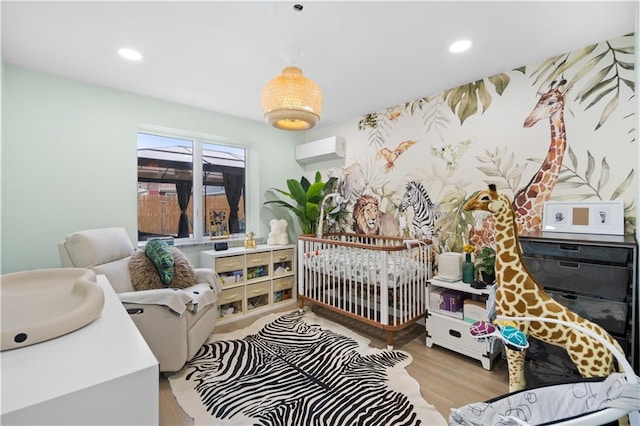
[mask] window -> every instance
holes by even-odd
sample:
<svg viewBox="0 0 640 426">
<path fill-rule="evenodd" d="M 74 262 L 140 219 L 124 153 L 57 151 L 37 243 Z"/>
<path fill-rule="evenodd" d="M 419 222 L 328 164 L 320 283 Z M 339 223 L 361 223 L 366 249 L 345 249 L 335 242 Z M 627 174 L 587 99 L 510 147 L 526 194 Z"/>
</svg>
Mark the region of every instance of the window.
<svg viewBox="0 0 640 426">
<path fill-rule="evenodd" d="M 216 143 L 198 138 L 189 138 L 176 135 L 164 135 L 139 132 L 137 136 L 138 184 L 138 241 L 144 241 L 152 237 L 192 238 L 199 241 L 206 237 L 224 237 L 245 232 L 245 149 Z M 201 188 L 194 192 L 199 195 L 195 197 L 193 188 Z"/>
</svg>

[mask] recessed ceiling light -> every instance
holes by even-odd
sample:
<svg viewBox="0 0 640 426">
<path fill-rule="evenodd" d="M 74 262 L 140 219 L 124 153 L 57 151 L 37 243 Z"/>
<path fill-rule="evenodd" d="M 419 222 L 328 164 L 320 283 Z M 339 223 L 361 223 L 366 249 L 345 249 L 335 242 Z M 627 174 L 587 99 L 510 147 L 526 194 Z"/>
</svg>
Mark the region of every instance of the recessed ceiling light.
<svg viewBox="0 0 640 426">
<path fill-rule="evenodd" d="M 138 61 L 142 59 L 142 54 L 137 51 L 132 49 L 126 48 L 122 48 L 118 50 L 118 52 L 121 56 L 127 59 L 135 61 Z"/>
<path fill-rule="evenodd" d="M 471 46 L 472 44 L 470 40 L 462 39 L 464 40 L 459 40 L 455 42 L 449 46 L 449 51 L 453 53 L 457 53 L 462 52 L 468 50 Z"/>
</svg>

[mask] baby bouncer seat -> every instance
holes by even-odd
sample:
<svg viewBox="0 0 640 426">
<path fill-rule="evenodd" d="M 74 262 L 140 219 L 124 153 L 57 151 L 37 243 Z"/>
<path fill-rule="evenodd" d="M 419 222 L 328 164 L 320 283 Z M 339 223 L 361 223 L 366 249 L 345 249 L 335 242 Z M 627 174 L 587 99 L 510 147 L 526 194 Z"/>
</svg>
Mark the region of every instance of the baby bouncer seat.
<svg viewBox="0 0 640 426">
<path fill-rule="evenodd" d="M 552 385 L 547 385 L 506 394 L 488 401 L 472 403 L 451 410 L 449 421 L 451 425 L 477 426 L 494 425 L 517 425 L 603 425 L 614 422 L 628 414 L 630 426 L 640 425 L 640 380 L 623 354 L 607 341 L 589 330 L 577 324 L 549 318 L 535 317 L 524 317 L 512 318 L 497 316 L 499 321 L 534 321 L 558 323 L 572 327 L 599 341 L 614 355 L 622 372 L 612 374 L 606 378 L 584 379 L 575 382 Z"/>
</svg>

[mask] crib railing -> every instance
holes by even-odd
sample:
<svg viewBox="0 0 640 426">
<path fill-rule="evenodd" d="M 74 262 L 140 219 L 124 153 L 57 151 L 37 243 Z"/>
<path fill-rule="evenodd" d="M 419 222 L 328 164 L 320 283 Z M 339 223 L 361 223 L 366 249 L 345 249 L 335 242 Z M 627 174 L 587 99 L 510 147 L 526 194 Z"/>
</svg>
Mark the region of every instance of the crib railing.
<svg viewBox="0 0 640 426">
<path fill-rule="evenodd" d="M 409 242 L 401 238 L 342 233 L 325 234 L 321 240 L 313 236 L 300 236 L 298 243 L 298 293 L 302 304 L 306 299 L 355 317 L 368 323 L 389 330 L 398 330 L 424 316 L 425 304 L 425 287 L 431 273 L 430 241 Z"/>
</svg>

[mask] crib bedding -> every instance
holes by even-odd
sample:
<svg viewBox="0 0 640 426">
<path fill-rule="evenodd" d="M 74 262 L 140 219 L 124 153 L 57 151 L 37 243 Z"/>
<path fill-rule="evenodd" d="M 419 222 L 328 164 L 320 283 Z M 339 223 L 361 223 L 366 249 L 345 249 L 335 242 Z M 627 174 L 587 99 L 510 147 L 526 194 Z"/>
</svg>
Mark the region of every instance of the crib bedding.
<svg viewBox="0 0 640 426">
<path fill-rule="evenodd" d="M 300 306 L 315 304 L 386 331 L 388 349 L 393 350 L 394 334 L 424 317 L 425 295 L 425 284 L 431 273 L 430 252 L 431 241 L 425 239 L 409 244 L 402 238 L 376 235 L 370 236 L 347 233 L 335 233 L 319 238 L 307 235 L 298 237 L 298 265 L 300 273 L 298 283 L 298 298 Z"/>
<path fill-rule="evenodd" d="M 396 253 L 388 253 L 378 250 L 372 250 L 356 249 L 338 246 L 309 253 L 305 261 L 307 267 L 311 270 L 343 279 L 379 286 L 386 282 L 386 286 L 391 289 L 426 275 L 428 270 L 427 264 L 415 260 L 407 256 Z M 383 267 L 386 258 L 386 278 L 383 274 Z"/>
</svg>

